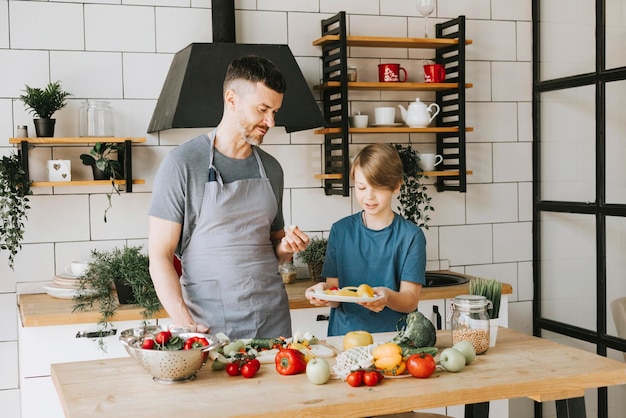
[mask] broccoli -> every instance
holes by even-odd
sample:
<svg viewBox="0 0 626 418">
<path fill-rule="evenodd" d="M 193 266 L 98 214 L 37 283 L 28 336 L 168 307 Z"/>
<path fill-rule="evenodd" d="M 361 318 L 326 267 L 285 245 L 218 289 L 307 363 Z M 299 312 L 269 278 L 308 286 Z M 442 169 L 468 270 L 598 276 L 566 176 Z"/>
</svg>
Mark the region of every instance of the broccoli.
<svg viewBox="0 0 626 418">
<path fill-rule="evenodd" d="M 414 347 L 431 347 L 435 346 L 436 340 L 436 331 L 434 325 L 422 313 L 415 311 L 408 314 L 406 318 L 406 326 L 401 329 L 392 341 L 397 344 L 405 344 Z"/>
</svg>

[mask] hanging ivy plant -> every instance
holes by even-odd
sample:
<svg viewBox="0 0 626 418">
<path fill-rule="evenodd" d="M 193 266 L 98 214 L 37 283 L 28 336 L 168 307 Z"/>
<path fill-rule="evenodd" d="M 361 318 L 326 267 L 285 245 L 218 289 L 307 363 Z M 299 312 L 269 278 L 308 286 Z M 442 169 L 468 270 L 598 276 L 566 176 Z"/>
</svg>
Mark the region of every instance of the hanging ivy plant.
<svg viewBox="0 0 626 418">
<path fill-rule="evenodd" d="M 25 221 L 27 218 L 27 211 L 31 208 L 28 204 L 29 200 L 27 196 L 32 194 L 27 176 L 22 166 L 21 161 L 18 155 L 14 154 L 7 156 L 3 156 L 0 161 L 0 249 L 9 251 L 8 259 L 10 268 L 14 270 L 14 259 L 17 254 L 22 248 L 21 243 L 24 233 Z"/>
<path fill-rule="evenodd" d="M 419 166 L 419 153 L 410 146 L 412 145 L 404 146 L 400 144 L 395 144 L 395 147 L 399 154 L 403 165 L 404 175 L 404 181 L 400 189 L 400 193 L 398 199 L 400 203 L 399 212 L 406 219 L 413 222 L 419 226 L 428 229 L 428 223 L 430 220 L 429 211 L 434 211 L 434 207 L 431 204 L 431 198 L 427 192 L 427 188 L 421 180 L 426 177 Z"/>
</svg>

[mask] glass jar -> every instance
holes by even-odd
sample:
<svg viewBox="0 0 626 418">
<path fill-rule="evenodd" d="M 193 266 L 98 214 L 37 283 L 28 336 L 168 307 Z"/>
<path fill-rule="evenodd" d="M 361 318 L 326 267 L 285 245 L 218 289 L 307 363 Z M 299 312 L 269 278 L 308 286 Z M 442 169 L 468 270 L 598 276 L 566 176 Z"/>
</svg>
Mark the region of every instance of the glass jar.
<svg viewBox="0 0 626 418">
<path fill-rule="evenodd" d="M 485 353 L 489 347 L 489 335 L 490 329 L 489 316 L 487 311 L 491 306 L 491 301 L 487 300 L 484 296 L 476 295 L 460 295 L 452 300 L 450 309 L 449 320 L 452 332 L 452 343 L 453 345 L 460 341 L 465 340 L 471 342 L 477 354 Z"/>
<path fill-rule="evenodd" d="M 26 125 L 18 125 L 16 130 L 15 137 L 18 138 L 28 138 L 28 130 Z"/>
<path fill-rule="evenodd" d="M 347 78 L 349 82 L 356 82 L 358 77 L 357 67 L 353 66 L 348 66 L 347 69 Z"/>
<path fill-rule="evenodd" d="M 79 122 L 79 135 L 82 137 L 114 137 L 113 110 L 108 101 L 92 101 L 88 100 L 83 102 L 80 109 Z"/>
<path fill-rule="evenodd" d="M 297 271 L 292 261 L 289 261 L 279 266 L 279 273 L 282 275 L 283 283 L 288 284 L 293 284 L 296 280 L 297 275 Z"/>
</svg>

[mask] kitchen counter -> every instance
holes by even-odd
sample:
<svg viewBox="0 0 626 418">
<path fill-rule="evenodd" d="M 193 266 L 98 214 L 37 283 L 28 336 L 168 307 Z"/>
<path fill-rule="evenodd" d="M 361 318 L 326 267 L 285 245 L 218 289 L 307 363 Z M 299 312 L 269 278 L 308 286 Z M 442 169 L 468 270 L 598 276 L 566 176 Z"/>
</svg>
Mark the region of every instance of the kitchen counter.
<svg viewBox="0 0 626 418">
<path fill-rule="evenodd" d="M 18 295 L 19 311 L 22 325 L 26 327 L 90 323 L 97 323 L 100 319 L 100 314 L 97 309 L 79 312 L 72 312 L 74 305 L 74 301 L 70 299 L 60 299 L 52 297 L 45 294 L 24 294 Z M 298 280 L 294 283 L 285 285 L 289 300 L 291 309 L 313 308 L 304 294 L 306 289 L 316 283 L 307 279 L 305 280 Z M 460 285 L 426 288 L 422 289 L 422 300 L 445 299 L 468 293 L 468 283 Z M 141 320 L 141 308 L 134 305 L 121 305 L 112 321 Z M 512 287 L 508 284 L 503 284 L 503 294 L 512 294 Z M 154 318 L 168 318 L 167 313 L 162 309 Z"/>
<path fill-rule="evenodd" d="M 280 376 L 271 364 L 265 364 L 254 378 L 229 377 L 224 371 L 213 371 L 209 365 L 205 366 L 194 381 L 178 384 L 162 384 L 153 382 L 149 374 L 131 357 L 124 358 L 53 364 L 51 368 L 52 378 L 67 417 L 177 416 L 200 417 L 217 414 L 221 417 L 270 417 L 283 416 L 338 417 L 362 417 L 462 404 L 474 404 L 500 399 L 527 397 L 540 402 L 566 399 L 572 403 L 577 417 L 585 417 L 583 396 L 585 389 L 615 385 L 626 384 L 626 364 L 588 352 L 524 334 L 505 328 L 500 328 L 496 345 L 459 373 L 437 372 L 428 379 L 402 378 L 388 378 L 375 387 L 352 387 L 336 378 L 323 385 L 312 385 L 304 375 Z M 439 330 L 436 343 L 439 348 L 450 347 L 451 332 Z"/>
</svg>

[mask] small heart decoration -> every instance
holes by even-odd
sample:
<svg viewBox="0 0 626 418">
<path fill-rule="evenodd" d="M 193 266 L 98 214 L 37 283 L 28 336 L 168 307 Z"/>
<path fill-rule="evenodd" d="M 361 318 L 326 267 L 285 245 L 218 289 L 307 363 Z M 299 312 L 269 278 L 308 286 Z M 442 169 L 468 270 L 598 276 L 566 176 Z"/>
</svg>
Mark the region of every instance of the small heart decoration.
<svg viewBox="0 0 626 418">
<path fill-rule="evenodd" d="M 65 178 L 67 177 L 67 173 L 62 173 L 62 177 Z"/>
<path fill-rule="evenodd" d="M 54 169 L 58 171 L 61 167 L 61 165 L 56 163 L 53 166 Z"/>
</svg>

